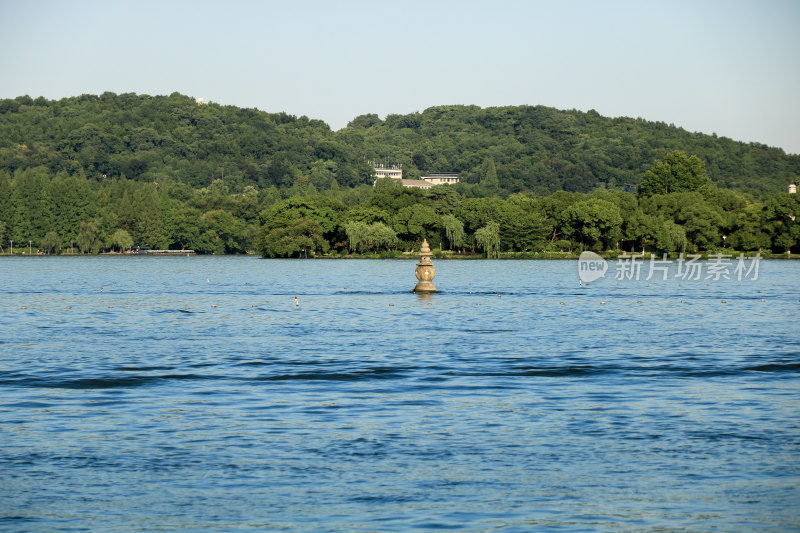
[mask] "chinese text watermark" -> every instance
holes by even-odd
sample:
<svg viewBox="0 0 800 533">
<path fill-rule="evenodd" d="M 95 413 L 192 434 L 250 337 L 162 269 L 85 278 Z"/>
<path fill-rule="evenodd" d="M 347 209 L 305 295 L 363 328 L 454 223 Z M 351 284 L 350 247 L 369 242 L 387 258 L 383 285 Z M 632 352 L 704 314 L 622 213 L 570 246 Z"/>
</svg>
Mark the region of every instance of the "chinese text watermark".
<svg viewBox="0 0 800 533">
<path fill-rule="evenodd" d="M 708 256 L 707 260 L 701 262 L 701 254 L 680 254 L 676 260 L 668 259 L 666 253 L 660 259 L 651 254 L 648 260 L 644 260 L 644 254 L 630 254 L 625 253 L 617 257 L 616 267 L 614 276 L 616 280 L 665 280 L 672 278 L 690 281 L 707 280 L 717 281 L 724 280 L 734 281 L 757 280 L 759 275 L 760 253 L 752 257 L 746 257 L 742 254 L 735 258 L 731 255 L 720 253 Z M 602 257 L 592 252 L 583 252 L 579 259 L 579 278 L 581 282 L 590 282 L 605 276 L 609 266 Z"/>
</svg>

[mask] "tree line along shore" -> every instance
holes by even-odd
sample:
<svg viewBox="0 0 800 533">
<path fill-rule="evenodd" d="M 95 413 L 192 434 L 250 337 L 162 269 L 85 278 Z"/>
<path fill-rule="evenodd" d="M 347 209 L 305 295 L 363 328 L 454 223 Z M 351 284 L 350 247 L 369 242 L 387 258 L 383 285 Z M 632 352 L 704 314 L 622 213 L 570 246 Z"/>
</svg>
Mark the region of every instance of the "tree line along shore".
<svg viewBox="0 0 800 533">
<path fill-rule="evenodd" d="M 534 106 L 483 109 L 476 106 L 441 106 L 406 115 L 362 115 L 336 133 L 319 120 L 204 103 L 176 93 L 166 97 L 106 93 L 52 101 L 28 97 L 0 100 L 0 254 L 18 253 L 121 253 L 134 247 L 170 250 L 193 250 L 199 254 L 260 254 L 266 257 L 404 257 L 426 238 L 438 257 L 573 257 L 586 249 L 612 256 L 620 252 L 687 253 L 747 252 L 786 257 L 800 253 L 799 196 L 785 192 L 800 172 L 800 157 L 767 146 L 689 132 L 671 125 Z M 406 188 L 393 179 L 375 180 L 371 161 L 396 162 L 410 179 L 429 171 L 458 172 L 462 182 L 428 189 Z"/>
<path fill-rule="evenodd" d="M 24 169 L 10 176 L 0 172 L 0 239 L 7 254 L 12 240 L 16 242 L 15 253 L 75 253 L 125 252 L 135 246 L 167 250 L 192 250 L 200 254 L 234 254 L 257 253 L 267 257 L 402 257 L 427 239 L 439 257 L 504 257 L 557 258 L 591 250 L 613 255 L 620 252 L 682 253 L 757 252 L 787 256 L 800 251 L 800 196 L 783 192 L 761 200 L 745 193 L 717 187 L 708 179 L 698 158 L 674 151 L 646 172 L 637 193 L 602 190 L 586 193 L 559 191 L 543 197 L 524 192 L 508 195 L 466 196 L 448 184 L 427 189 L 405 188 L 392 178 L 379 179 L 374 187 L 332 188 L 319 192 L 300 180 L 290 189 L 246 187 L 241 193 L 231 193 L 222 178 L 199 190 L 181 182 L 145 183 L 121 178 L 96 181 L 60 173 L 52 177 L 43 169 Z"/>
</svg>

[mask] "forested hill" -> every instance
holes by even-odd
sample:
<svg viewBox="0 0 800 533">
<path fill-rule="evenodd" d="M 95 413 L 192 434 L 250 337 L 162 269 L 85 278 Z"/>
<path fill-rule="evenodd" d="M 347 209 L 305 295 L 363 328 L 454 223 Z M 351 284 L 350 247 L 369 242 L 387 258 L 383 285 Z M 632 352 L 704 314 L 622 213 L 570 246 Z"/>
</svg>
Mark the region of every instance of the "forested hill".
<svg viewBox="0 0 800 533">
<path fill-rule="evenodd" d="M 53 101 L 25 96 L 0 101 L 0 173 L 39 166 L 55 173 L 82 174 L 94 179 L 124 177 L 140 181 L 180 181 L 199 189 L 222 177 L 231 191 L 242 191 L 245 186 L 290 188 L 301 176 L 321 191 L 334 186 L 347 187 L 372 183 L 370 160 L 402 165 L 407 178 L 430 172 L 459 172 L 467 184 L 483 182 L 502 193 L 529 191 L 543 195 L 559 190 L 586 192 L 599 188 L 618 189 L 628 183 L 636 185 L 653 162 L 675 149 L 704 159 L 707 173 L 718 186 L 770 195 L 781 191 L 800 174 L 800 157 L 760 144 L 746 144 L 711 135 L 692 133 L 670 125 L 631 118 L 605 118 L 595 112 L 563 111 L 541 106 L 482 108 L 475 106 L 441 106 L 406 115 L 388 115 L 384 121 L 376 115 L 361 115 L 337 133 L 320 120 L 212 104 L 199 105 L 191 98 L 177 93 L 167 96 L 103 93 Z"/>
<path fill-rule="evenodd" d="M 55 173 L 65 171 L 71 174 L 83 171 L 88 178 L 123 177 L 138 181 L 167 181 L 171 178 L 199 188 L 223 177 L 232 192 L 248 186 L 289 188 L 298 175 L 314 177 L 317 186 L 327 188 L 334 175 L 340 186 L 353 186 L 370 181 L 371 169 L 362 155 L 363 150 L 343 144 L 323 121 L 279 113 L 273 114 L 256 110 L 210 104 L 198 105 L 194 99 L 177 93 L 165 96 L 107 93 L 97 96 L 89 95 L 52 101 L 24 96 L 11 100 L 0 100 L 0 171 L 13 171 L 21 168 L 43 166 Z"/>
<path fill-rule="evenodd" d="M 371 154 L 386 154 L 387 160 L 403 162 L 405 174 L 413 175 L 418 171 L 457 171 L 469 182 L 479 182 L 493 162 L 501 188 L 511 192 L 532 191 L 538 194 L 547 194 L 559 190 L 588 192 L 597 188 L 620 189 L 627 183 L 638 184 L 644 171 L 669 151 L 680 150 L 704 159 L 708 175 L 718 186 L 769 194 L 784 191 L 800 172 L 800 155 L 786 155 L 782 150 L 755 143 L 748 144 L 717 136 L 690 132 L 672 125 L 640 119 L 602 117 L 596 112 L 562 111 L 542 106 L 526 106 L 483 108 L 475 106 L 441 106 L 406 115 L 389 115 L 382 122 L 376 114 L 356 117 L 338 136 L 352 146 L 367 146 Z"/>
</svg>

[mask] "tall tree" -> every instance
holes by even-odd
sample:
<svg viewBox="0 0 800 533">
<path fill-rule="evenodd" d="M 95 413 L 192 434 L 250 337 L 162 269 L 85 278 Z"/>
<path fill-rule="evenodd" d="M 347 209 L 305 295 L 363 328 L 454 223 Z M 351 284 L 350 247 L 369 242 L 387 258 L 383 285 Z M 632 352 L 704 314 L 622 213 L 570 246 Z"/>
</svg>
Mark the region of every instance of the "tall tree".
<svg viewBox="0 0 800 533">
<path fill-rule="evenodd" d="M 618 207 L 614 204 L 605 200 L 592 198 L 572 205 L 567 212 L 567 220 L 571 230 L 571 235 L 574 240 L 592 248 L 615 248 L 621 233 L 622 219 Z"/>
<path fill-rule="evenodd" d="M 770 199 L 765 205 L 762 226 L 772 237 L 773 248 L 777 251 L 789 253 L 793 247 L 800 248 L 800 195 L 782 193 Z"/>
<path fill-rule="evenodd" d="M 85 177 L 69 176 L 64 173 L 59 173 L 50 184 L 51 195 L 53 199 L 53 228 L 56 233 L 67 240 L 75 239 L 81 222 L 88 219 L 95 218 L 98 214 L 98 203 L 93 190 Z"/>
<path fill-rule="evenodd" d="M 518 206 L 511 204 L 508 210 L 501 214 L 500 227 L 501 240 L 505 249 L 516 251 L 528 251 L 533 249 L 538 245 L 542 245 L 549 235 L 549 226 L 539 212 L 527 211 Z"/>
<path fill-rule="evenodd" d="M 706 174 L 704 162 L 694 155 L 688 157 L 683 151 L 672 151 L 661 160 L 655 162 L 651 168 L 643 175 L 642 181 L 637 190 L 639 196 L 651 196 L 657 194 L 667 194 L 675 192 L 685 192 L 698 191 L 702 188 L 710 186 L 711 182 Z"/>
<path fill-rule="evenodd" d="M 118 207 L 117 214 L 119 226 L 130 233 L 135 232 L 137 223 L 137 217 L 129 196 L 127 188 L 124 191 Z"/>
<path fill-rule="evenodd" d="M 49 254 L 52 253 L 56 254 L 60 253 L 62 248 L 62 244 L 61 239 L 56 232 L 50 231 L 41 240 L 39 246 L 44 252 Z"/>
<path fill-rule="evenodd" d="M 16 174 L 14 180 L 14 186 L 12 190 L 12 202 L 15 207 L 15 214 L 12 226 L 14 240 L 21 242 L 31 240 L 39 241 L 46 233 L 52 229 L 52 220 L 53 206 L 49 186 L 49 179 L 44 169 L 33 170 L 27 169 Z"/>
<path fill-rule="evenodd" d="M 493 157 L 489 157 L 485 162 L 483 175 L 480 184 L 491 190 L 495 190 L 499 187 L 499 183 L 495 161 Z"/>
<path fill-rule="evenodd" d="M 311 255 L 317 252 L 328 252 L 329 244 L 323 237 L 321 224 L 313 219 L 284 219 L 279 223 L 274 223 L 270 229 L 264 228 L 259 245 L 259 252 L 266 257 L 297 257 Z"/>
<path fill-rule="evenodd" d="M 441 224 L 441 217 L 437 214 L 433 208 L 425 205 L 417 204 L 400 209 L 397 213 L 395 217 L 394 229 L 400 237 L 408 241 L 420 241 L 427 238 L 432 244 L 441 242 L 440 234 Z"/>
<path fill-rule="evenodd" d="M 141 215 L 138 221 L 138 228 L 137 237 L 140 244 L 152 248 L 159 248 L 163 246 L 165 241 L 161 216 L 154 193 L 151 193 L 146 197 Z"/>
<path fill-rule="evenodd" d="M 15 211 L 13 207 L 12 192 L 11 185 L 5 172 L 0 171 L 0 223 L 4 224 L 4 227 L 7 235 L 11 234 L 13 229 L 12 225 L 15 217 Z M 6 239 L 0 238 L 0 245 Z"/>
<path fill-rule="evenodd" d="M 203 214 L 202 219 L 205 225 L 214 235 L 216 240 L 220 241 L 222 245 L 222 253 L 230 254 L 233 253 L 243 253 L 247 251 L 244 234 L 244 224 L 227 211 L 221 210 L 216 210 Z"/>
</svg>

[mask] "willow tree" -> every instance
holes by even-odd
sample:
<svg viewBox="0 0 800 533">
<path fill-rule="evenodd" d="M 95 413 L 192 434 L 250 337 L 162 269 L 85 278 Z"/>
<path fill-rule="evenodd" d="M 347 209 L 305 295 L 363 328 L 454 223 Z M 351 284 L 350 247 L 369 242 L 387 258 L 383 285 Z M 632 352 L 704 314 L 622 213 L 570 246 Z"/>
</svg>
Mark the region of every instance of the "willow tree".
<svg viewBox="0 0 800 533">
<path fill-rule="evenodd" d="M 367 240 L 368 236 L 370 232 L 369 225 L 362 221 L 352 221 L 345 224 L 345 232 L 348 239 L 350 251 L 354 252 L 360 249 L 362 249 Z"/>
<path fill-rule="evenodd" d="M 97 253 L 101 246 L 101 241 L 100 231 L 96 219 L 89 219 L 81 223 L 79 229 L 76 240 L 76 242 L 82 253 Z"/>
<path fill-rule="evenodd" d="M 396 232 L 391 228 L 385 224 L 380 222 L 372 223 L 368 228 L 367 243 L 377 254 L 377 250 L 384 248 L 388 251 L 393 246 L 397 244 L 398 240 Z"/>
<path fill-rule="evenodd" d="M 111 242 L 112 246 L 117 247 L 121 253 L 126 249 L 133 247 L 133 239 L 127 231 L 123 229 L 118 229 L 111 237 Z"/>
<path fill-rule="evenodd" d="M 445 229 L 445 235 L 451 250 L 454 250 L 464 245 L 465 236 L 464 225 L 462 221 L 450 214 L 449 214 L 442 217 L 442 222 Z"/>
<path fill-rule="evenodd" d="M 475 241 L 479 249 L 483 250 L 486 254 L 487 258 L 498 256 L 500 245 L 499 223 L 495 222 L 490 222 L 485 226 L 478 229 L 474 234 Z"/>
</svg>

